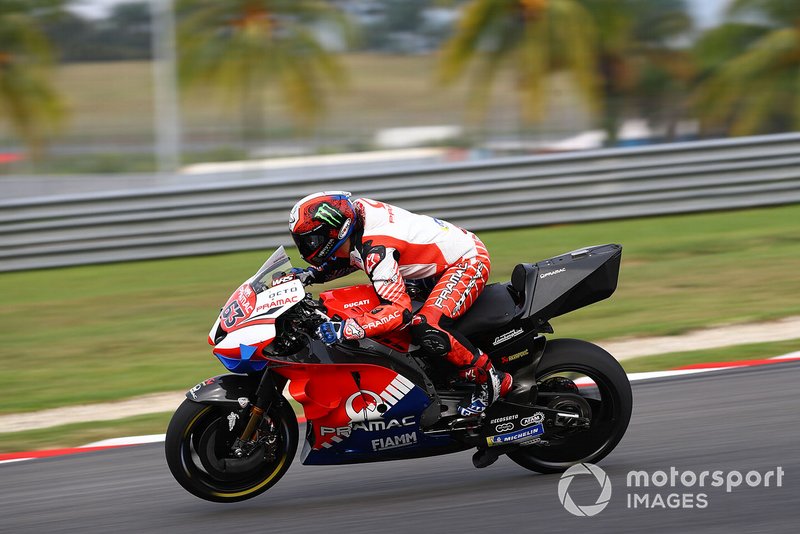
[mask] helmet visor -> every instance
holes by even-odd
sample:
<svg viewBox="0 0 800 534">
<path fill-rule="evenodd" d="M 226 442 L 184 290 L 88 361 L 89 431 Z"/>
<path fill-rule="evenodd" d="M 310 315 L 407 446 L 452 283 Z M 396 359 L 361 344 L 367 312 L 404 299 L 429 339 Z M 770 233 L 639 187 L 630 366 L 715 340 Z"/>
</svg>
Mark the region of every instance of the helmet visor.
<svg viewBox="0 0 800 534">
<path fill-rule="evenodd" d="M 314 265 L 320 265 L 326 261 L 328 257 L 320 257 L 319 252 L 323 250 L 333 248 L 326 246 L 330 239 L 326 236 L 315 233 L 300 235 L 292 235 L 300 253 L 305 260 Z"/>
</svg>

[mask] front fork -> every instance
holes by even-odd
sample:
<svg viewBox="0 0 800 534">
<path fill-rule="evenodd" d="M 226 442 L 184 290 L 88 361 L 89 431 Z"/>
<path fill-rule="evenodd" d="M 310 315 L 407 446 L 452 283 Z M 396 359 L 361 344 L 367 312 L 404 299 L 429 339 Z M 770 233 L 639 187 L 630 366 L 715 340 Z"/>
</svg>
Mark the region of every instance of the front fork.
<svg viewBox="0 0 800 534">
<path fill-rule="evenodd" d="M 251 404 L 250 416 L 247 424 L 241 435 L 237 439 L 233 447 L 236 455 L 241 456 L 245 454 L 244 445 L 252 442 L 256 431 L 259 427 L 264 413 L 269 410 L 273 402 L 283 402 L 281 391 L 282 392 L 287 380 L 279 375 L 274 377 L 268 366 L 264 371 L 256 391 L 256 395 L 255 402 Z"/>
</svg>

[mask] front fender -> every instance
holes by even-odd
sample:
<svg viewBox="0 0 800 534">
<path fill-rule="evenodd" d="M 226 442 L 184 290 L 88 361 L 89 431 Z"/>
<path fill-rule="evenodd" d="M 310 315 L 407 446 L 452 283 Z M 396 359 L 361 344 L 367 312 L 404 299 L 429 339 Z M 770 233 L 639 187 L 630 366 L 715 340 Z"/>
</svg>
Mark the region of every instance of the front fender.
<svg viewBox="0 0 800 534">
<path fill-rule="evenodd" d="M 259 384 L 259 377 L 255 376 L 235 374 L 226 374 L 210 378 L 197 384 L 186 393 L 186 397 L 190 400 L 201 404 L 218 405 L 235 405 L 240 406 L 239 399 L 244 398 L 252 402 Z"/>
</svg>

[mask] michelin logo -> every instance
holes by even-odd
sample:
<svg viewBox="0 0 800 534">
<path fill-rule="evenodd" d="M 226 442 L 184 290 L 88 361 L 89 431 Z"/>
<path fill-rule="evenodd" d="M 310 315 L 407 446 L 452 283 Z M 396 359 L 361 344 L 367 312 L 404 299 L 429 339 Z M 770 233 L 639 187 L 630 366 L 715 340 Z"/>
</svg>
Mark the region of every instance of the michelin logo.
<svg viewBox="0 0 800 534">
<path fill-rule="evenodd" d="M 538 424 L 533 427 L 495 436 L 487 437 L 487 446 L 495 446 L 504 444 L 538 437 L 544 433 L 542 424 Z"/>
</svg>

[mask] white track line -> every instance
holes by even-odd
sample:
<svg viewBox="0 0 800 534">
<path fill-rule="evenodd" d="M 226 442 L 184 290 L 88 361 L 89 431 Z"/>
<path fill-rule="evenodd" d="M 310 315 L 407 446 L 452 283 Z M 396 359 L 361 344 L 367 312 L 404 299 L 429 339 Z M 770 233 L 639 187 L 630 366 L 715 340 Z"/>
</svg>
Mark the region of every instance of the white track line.
<svg viewBox="0 0 800 534">
<path fill-rule="evenodd" d="M 800 351 L 795 351 L 797 352 L 794 352 L 771 358 L 770 359 L 778 360 L 791 359 L 800 359 Z"/>
</svg>

